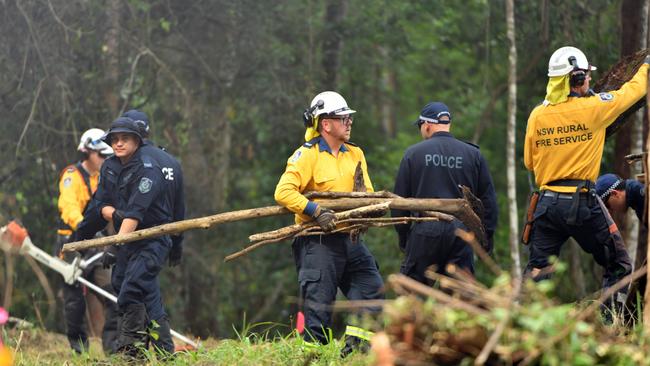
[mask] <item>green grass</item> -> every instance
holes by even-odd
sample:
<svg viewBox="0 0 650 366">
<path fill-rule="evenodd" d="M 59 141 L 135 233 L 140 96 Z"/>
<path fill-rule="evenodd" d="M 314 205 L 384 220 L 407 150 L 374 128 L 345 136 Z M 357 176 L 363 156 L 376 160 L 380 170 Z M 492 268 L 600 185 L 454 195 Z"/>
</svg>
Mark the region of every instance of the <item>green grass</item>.
<svg viewBox="0 0 650 366">
<path fill-rule="evenodd" d="M 372 356 L 354 353 L 344 359 L 340 358 L 339 353 L 344 344 L 339 340 L 335 340 L 328 345 L 316 347 L 306 345 L 301 339 L 291 336 L 272 335 L 270 329 L 257 334 L 251 330 L 264 324 L 257 324 L 237 333 L 238 339 L 215 340 L 209 339 L 202 341 L 200 350 L 179 352 L 173 360 L 163 361 L 158 360 L 153 352 L 147 352 L 147 361 L 136 364 L 159 365 L 300 365 L 372 365 Z M 76 356 L 69 348 L 65 336 L 51 333 L 38 329 L 20 331 L 11 331 L 5 334 L 5 342 L 13 349 L 19 348 L 14 357 L 16 365 L 121 365 L 127 362 L 119 356 L 104 357 L 99 340 L 93 339 L 88 353 Z"/>
</svg>

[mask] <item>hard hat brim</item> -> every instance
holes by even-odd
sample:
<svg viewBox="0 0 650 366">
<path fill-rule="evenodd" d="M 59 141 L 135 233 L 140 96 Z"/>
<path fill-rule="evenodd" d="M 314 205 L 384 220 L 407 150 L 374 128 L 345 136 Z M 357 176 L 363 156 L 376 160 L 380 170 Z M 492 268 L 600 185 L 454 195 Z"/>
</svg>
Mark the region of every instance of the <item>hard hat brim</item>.
<svg viewBox="0 0 650 366">
<path fill-rule="evenodd" d="M 345 109 L 347 110 L 337 111 L 332 114 L 339 115 L 346 115 L 356 113 L 356 111 L 351 109 Z"/>
</svg>

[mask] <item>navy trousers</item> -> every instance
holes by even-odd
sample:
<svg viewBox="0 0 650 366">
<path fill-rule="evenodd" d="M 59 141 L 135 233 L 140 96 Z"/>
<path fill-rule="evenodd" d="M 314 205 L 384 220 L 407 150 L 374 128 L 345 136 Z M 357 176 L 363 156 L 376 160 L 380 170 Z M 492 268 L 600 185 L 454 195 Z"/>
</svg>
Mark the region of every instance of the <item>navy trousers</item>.
<svg viewBox="0 0 650 366">
<path fill-rule="evenodd" d="M 430 266 L 434 266 L 437 273 L 445 274 L 447 265 L 453 264 L 474 274 L 474 261 L 472 248 L 454 233 L 457 228 L 468 230 L 460 221 L 455 220 L 450 222 L 442 221 L 421 222 L 414 225 L 410 231 L 405 250 L 405 257 L 400 270 L 401 273 L 422 283 L 431 285 L 433 281 L 425 276 L 425 272 Z"/>
<path fill-rule="evenodd" d="M 312 342 L 328 343 L 327 333 L 332 323 L 332 313 L 331 306 L 335 301 L 338 288 L 350 300 L 383 299 L 383 281 L 379 273 L 376 261 L 363 242 L 352 243 L 349 234 L 332 234 L 326 235 L 298 237 L 294 241 L 292 246 L 300 287 L 300 292 L 305 320 L 305 339 Z M 371 308 L 366 311 L 376 312 L 381 309 Z"/>
<path fill-rule="evenodd" d="M 549 265 L 549 256 L 558 256 L 562 246 L 570 236 L 574 238 L 584 251 L 592 255 L 595 261 L 605 269 L 603 280 L 603 287 L 609 287 L 631 272 L 632 265 L 620 233 L 604 205 L 593 193 L 581 193 L 576 223 L 572 225 L 568 224 L 567 220 L 573 200 L 570 194 L 559 194 L 549 191 L 543 191 L 534 214 L 534 221 L 529 243 L 530 257 L 525 273 L 532 273 L 533 269 L 543 269 Z M 535 276 L 534 280 L 541 280 L 550 277 L 550 273 L 543 272 L 539 275 Z"/>
<path fill-rule="evenodd" d="M 171 244 L 169 237 L 161 237 L 119 247 L 116 264 L 113 268 L 112 277 L 112 283 L 115 290 L 118 294 L 118 306 L 121 312 L 130 304 L 144 303 L 150 320 L 159 320 L 166 316 L 162 302 L 158 276 L 167 259 Z"/>
</svg>

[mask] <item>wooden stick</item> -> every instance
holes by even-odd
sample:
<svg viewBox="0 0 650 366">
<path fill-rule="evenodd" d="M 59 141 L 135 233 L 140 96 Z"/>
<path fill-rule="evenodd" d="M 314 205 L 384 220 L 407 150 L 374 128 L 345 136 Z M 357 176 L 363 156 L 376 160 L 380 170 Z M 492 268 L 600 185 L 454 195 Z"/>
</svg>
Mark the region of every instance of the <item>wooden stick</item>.
<svg viewBox="0 0 650 366">
<path fill-rule="evenodd" d="M 393 221 L 384 221 L 374 222 L 383 218 L 361 218 L 342 220 L 341 223 L 348 221 L 357 220 L 364 222 L 362 225 L 354 225 L 337 229 L 327 233 L 320 231 L 318 225 L 312 225 L 295 234 L 289 234 L 282 236 L 278 236 L 266 239 L 255 243 L 247 247 L 224 258 L 224 263 L 241 257 L 258 248 L 272 243 L 276 243 L 294 237 L 317 235 L 323 235 L 341 232 L 349 231 L 353 229 L 361 228 L 367 226 L 374 226 L 379 227 L 392 225 L 405 224 L 411 221 L 436 221 L 439 219 L 435 217 L 422 217 L 418 218 L 414 217 L 400 217 Z M 392 220 L 390 219 L 383 219 L 386 220 Z"/>
<path fill-rule="evenodd" d="M 273 216 L 292 213 L 288 209 L 278 206 L 265 207 L 228 212 L 205 217 L 180 221 L 140 230 L 135 231 L 127 234 L 110 236 L 65 244 L 62 250 L 64 252 L 73 251 L 116 244 L 123 244 L 136 241 L 169 234 L 175 234 L 192 229 L 206 229 L 216 225 L 248 219 Z"/>
<path fill-rule="evenodd" d="M 136 231 L 127 234 L 110 236 L 64 244 L 62 251 L 66 252 L 118 244 L 122 244 L 170 234 L 176 234 L 193 229 L 206 229 L 216 225 L 243 220 L 287 214 L 292 213 L 287 209 L 280 206 L 270 206 L 229 212 L 198 218 L 185 220 Z M 319 205 L 336 211 L 347 210 L 376 204 L 389 202 L 389 208 L 396 209 L 418 211 L 437 211 L 451 215 L 472 211 L 464 199 L 417 199 L 397 198 L 393 199 L 381 198 L 341 198 L 339 199 L 326 199 L 319 201 Z"/>
<path fill-rule="evenodd" d="M 394 193 L 388 191 L 366 192 L 332 192 L 334 191 L 323 192 L 311 191 L 304 193 L 304 196 L 309 199 L 322 199 L 326 198 L 330 199 L 345 198 L 402 198 Z"/>
<path fill-rule="evenodd" d="M 455 234 L 471 246 L 474 251 L 479 257 L 488 267 L 495 275 L 499 276 L 502 271 L 500 268 L 481 246 L 476 242 L 475 236 L 471 233 L 461 229 L 456 229 Z"/>
<path fill-rule="evenodd" d="M 600 306 L 603 302 L 620 290 L 636 279 L 646 275 L 647 271 L 647 266 L 644 266 L 631 274 L 625 277 L 615 284 L 607 289 L 598 299 L 590 304 L 587 308 L 582 311 L 573 319 L 567 319 L 568 325 L 564 328 L 556 335 L 546 342 L 539 348 L 532 351 L 520 364 L 520 365 L 524 366 L 529 364 L 556 343 L 564 339 L 575 326 L 579 322 L 592 315 Z"/>
<path fill-rule="evenodd" d="M 484 365 L 492 351 L 496 346 L 500 338 L 509 322 L 512 315 L 512 310 L 515 305 L 515 303 L 519 296 L 521 291 L 522 281 L 518 278 L 514 278 L 514 288 L 511 294 L 509 303 L 506 309 L 505 315 L 498 324 L 495 330 L 492 334 L 475 360 L 474 365 Z"/>
<path fill-rule="evenodd" d="M 249 240 L 252 242 L 267 240 L 278 237 L 286 237 L 287 235 L 292 236 L 306 229 L 318 225 L 314 220 L 309 222 L 300 224 L 296 224 L 271 231 L 249 236 Z M 381 213 L 385 214 L 389 207 L 389 202 L 382 203 L 359 208 L 337 213 L 335 213 L 336 221 L 352 218 L 366 216 Z"/>
<path fill-rule="evenodd" d="M 412 292 L 427 296 L 453 307 L 475 315 L 482 315 L 489 314 L 489 312 L 470 304 L 454 298 L 447 294 L 419 282 L 401 274 L 393 274 L 388 277 L 388 282 L 394 289 L 402 288 Z"/>
<path fill-rule="evenodd" d="M 245 255 L 251 251 L 268 244 L 284 240 L 311 228 L 318 227 L 314 221 L 301 224 L 296 224 L 276 230 L 264 233 L 252 235 L 249 238 L 250 241 L 256 243 L 226 257 L 224 261 L 229 261 Z M 336 215 L 337 220 L 355 217 L 360 215 L 379 212 L 388 210 L 389 202 L 385 202 L 379 204 L 360 208 L 334 214 Z"/>
</svg>

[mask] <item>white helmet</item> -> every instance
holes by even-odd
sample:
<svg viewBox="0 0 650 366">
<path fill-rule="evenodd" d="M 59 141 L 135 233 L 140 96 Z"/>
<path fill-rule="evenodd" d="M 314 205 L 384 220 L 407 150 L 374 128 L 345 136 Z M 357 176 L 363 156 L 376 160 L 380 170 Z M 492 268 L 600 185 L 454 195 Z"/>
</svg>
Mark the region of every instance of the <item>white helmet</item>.
<svg viewBox="0 0 650 366">
<path fill-rule="evenodd" d="M 338 93 L 331 91 L 325 91 L 314 97 L 311 104 L 312 113 L 314 117 L 321 115 L 333 114 L 336 115 L 345 115 L 355 113 L 356 111 L 349 108 L 344 98 Z"/>
<path fill-rule="evenodd" d="M 590 65 L 584 53 L 580 50 L 571 46 L 566 46 L 558 49 L 552 54 L 549 60 L 548 71 L 548 77 L 562 76 L 568 74 L 576 69 L 589 70 L 597 70 L 595 66 Z"/>
<path fill-rule="evenodd" d="M 96 151 L 102 155 L 110 155 L 114 153 L 111 147 L 102 140 L 105 133 L 103 130 L 96 128 L 91 128 L 83 133 L 81 137 L 77 150 L 86 153 L 90 150 Z"/>
</svg>

